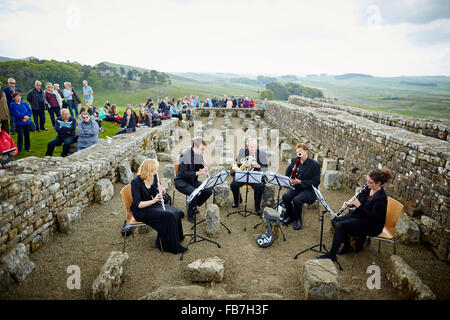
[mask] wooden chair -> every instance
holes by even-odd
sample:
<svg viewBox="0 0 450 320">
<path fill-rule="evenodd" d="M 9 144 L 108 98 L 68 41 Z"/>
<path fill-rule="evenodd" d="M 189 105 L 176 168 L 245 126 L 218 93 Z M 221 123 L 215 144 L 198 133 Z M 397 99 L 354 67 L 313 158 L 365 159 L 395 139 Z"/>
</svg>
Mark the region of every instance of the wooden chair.
<svg viewBox="0 0 450 320">
<path fill-rule="evenodd" d="M 403 211 L 404 206 L 398 201 L 388 196 L 388 203 L 386 213 L 386 218 L 385 225 L 382 232 L 376 237 L 370 237 L 374 239 L 379 240 L 378 247 L 378 253 L 381 249 L 381 241 L 385 241 L 393 243 L 394 255 L 396 254 L 396 248 L 395 237 L 396 225 L 400 215 Z"/>
<path fill-rule="evenodd" d="M 133 228 L 134 229 L 138 227 L 147 226 L 145 223 L 135 220 L 132 213 L 130 209 L 133 199 L 132 200 L 131 188 L 131 184 L 127 184 L 120 192 L 125 208 L 126 212 L 126 222 L 124 228 L 132 230 L 133 238 L 134 236 Z M 121 252 L 125 252 L 125 249 L 127 236 L 125 234 L 124 238 L 123 251 Z"/>
</svg>

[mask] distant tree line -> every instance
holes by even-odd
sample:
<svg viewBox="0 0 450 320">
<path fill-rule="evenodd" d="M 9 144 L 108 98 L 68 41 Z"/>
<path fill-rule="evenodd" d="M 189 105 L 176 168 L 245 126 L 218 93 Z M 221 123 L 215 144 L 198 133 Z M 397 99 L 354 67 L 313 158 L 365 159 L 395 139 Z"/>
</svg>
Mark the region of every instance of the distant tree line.
<svg viewBox="0 0 450 320">
<path fill-rule="evenodd" d="M 264 99 L 266 98 L 269 100 L 288 100 L 289 95 L 297 95 L 306 97 L 311 98 L 323 98 L 324 96 L 321 90 L 314 88 L 306 87 L 301 85 L 297 83 L 289 82 L 284 85 L 278 82 L 270 82 L 265 85 L 266 90 L 260 91 L 260 99 Z"/>
<path fill-rule="evenodd" d="M 74 86 L 81 86 L 82 80 L 87 80 L 90 86 L 97 90 L 116 90 L 149 87 L 153 85 L 170 85 L 171 83 L 168 75 L 154 70 L 143 72 L 134 69 L 130 69 L 126 73 L 122 66 L 118 69 L 105 63 L 101 63 L 95 66 L 86 65 L 82 65 L 77 62 L 61 62 L 53 60 L 42 60 L 34 58 L 29 58 L 26 60 L 20 60 L 0 62 L 0 81 L 6 84 L 8 78 L 14 78 L 17 82 L 17 86 L 23 90 L 33 87 L 36 79 L 45 82 L 59 83 L 62 88 L 65 81 L 70 82 Z"/>
</svg>

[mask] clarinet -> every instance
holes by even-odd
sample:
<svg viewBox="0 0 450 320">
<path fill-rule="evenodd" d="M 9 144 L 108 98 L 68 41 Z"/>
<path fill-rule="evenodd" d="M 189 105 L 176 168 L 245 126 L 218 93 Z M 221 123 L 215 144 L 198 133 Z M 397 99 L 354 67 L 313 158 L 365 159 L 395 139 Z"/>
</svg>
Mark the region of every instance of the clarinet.
<svg viewBox="0 0 450 320">
<path fill-rule="evenodd" d="M 355 194 L 352 198 L 345 202 L 345 206 L 338 211 L 331 219 L 332 224 L 333 223 L 335 219 L 343 213 L 350 205 L 353 200 L 359 196 L 362 192 L 368 188 L 368 184 L 365 184 L 361 189 L 360 191 Z"/>
<path fill-rule="evenodd" d="M 159 180 L 159 176 L 157 171 L 156 174 L 158 188 L 160 185 Z M 165 205 L 163 197 L 161 200 L 162 207 L 165 212 Z M 159 194 L 162 196 L 162 192 L 160 190 Z"/>
</svg>

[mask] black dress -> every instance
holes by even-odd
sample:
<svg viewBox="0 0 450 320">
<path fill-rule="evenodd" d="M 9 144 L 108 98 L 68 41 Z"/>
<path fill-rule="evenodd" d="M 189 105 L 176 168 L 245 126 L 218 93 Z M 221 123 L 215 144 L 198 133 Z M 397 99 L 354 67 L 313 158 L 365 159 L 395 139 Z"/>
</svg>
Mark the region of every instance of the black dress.
<svg viewBox="0 0 450 320">
<path fill-rule="evenodd" d="M 143 208 L 138 208 L 139 202 L 152 200 L 158 193 L 156 175 L 155 175 L 152 186 L 148 189 L 140 176 L 136 176 L 131 182 L 131 190 L 133 200 L 130 209 L 132 211 L 134 218 L 138 221 L 143 222 L 157 231 L 158 233 L 156 241 L 156 246 L 160 249 L 159 241 L 161 240 L 163 252 L 164 251 L 175 253 L 184 252 L 186 249 L 178 243 L 184 240 L 184 238 L 181 220 L 183 212 L 177 208 L 165 205 L 165 212 L 160 201 L 150 206 Z"/>
</svg>

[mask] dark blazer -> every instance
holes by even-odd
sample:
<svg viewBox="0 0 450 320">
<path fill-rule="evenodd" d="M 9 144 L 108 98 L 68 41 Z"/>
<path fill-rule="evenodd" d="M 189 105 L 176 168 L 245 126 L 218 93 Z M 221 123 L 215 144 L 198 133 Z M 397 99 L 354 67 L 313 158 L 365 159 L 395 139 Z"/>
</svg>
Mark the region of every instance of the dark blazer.
<svg viewBox="0 0 450 320">
<path fill-rule="evenodd" d="M 34 88 L 28 92 L 27 97 L 27 101 L 29 102 L 32 109 L 33 110 L 45 110 L 45 92 L 42 90 L 39 92 Z M 38 95 L 41 95 L 42 101 L 42 103 L 39 102 L 39 98 Z"/>
<path fill-rule="evenodd" d="M 174 180 L 175 185 L 180 182 L 180 180 L 184 181 L 191 185 L 198 181 L 198 177 L 196 174 L 197 171 L 204 168 L 203 161 L 203 155 L 195 155 L 193 150 L 191 146 L 183 152 L 180 156 L 179 161 L 178 173 Z"/>
<path fill-rule="evenodd" d="M 305 162 L 298 167 L 296 178 L 302 181 L 300 184 L 294 186 L 295 189 L 299 189 L 306 190 L 313 192 L 312 186 L 315 186 L 317 188 L 320 183 L 320 164 L 316 161 L 308 157 Z M 295 162 L 296 164 L 297 156 L 291 159 L 290 164 L 286 170 L 285 175 L 290 177 L 292 172 L 295 167 Z"/>
<path fill-rule="evenodd" d="M 382 231 L 384 227 L 386 218 L 387 202 L 387 195 L 382 187 L 378 192 L 375 193 L 371 199 L 369 199 L 370 189 L 365 189 L 358 197 L 359 202 L 360 200 L 361 206 L 355 209 L 351 214 L 357 216 L 363 220 L 366 220 L 367 226 L 367 234 L 370 236 L 378 236 Z"/>
<path fill-rule="evenodd" d="M 151 200 L 159 193 L 157 183 L 156 174 L 153 179 L 153 183 L 150 189 L 147 189 L 144 182 L 140 176 L 136 176 L 131 182 L 131 186 L 132 196 L 133 200 L 130 208 L 133 214 L 139 213 L 143 210 L 138 207 L 138 206 L 141 201 L 146 201 Z"/>
</svg>

